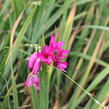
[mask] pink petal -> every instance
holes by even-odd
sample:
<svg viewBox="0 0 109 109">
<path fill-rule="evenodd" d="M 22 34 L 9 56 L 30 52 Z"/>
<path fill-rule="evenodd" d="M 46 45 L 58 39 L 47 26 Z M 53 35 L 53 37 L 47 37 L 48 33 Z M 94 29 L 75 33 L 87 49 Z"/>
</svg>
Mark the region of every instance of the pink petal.
<svg viewBox="0 0 109 109">
<path fill-rule="evenodd" d="M 52 35 L 50 37 L 50 44 L 53 44 L 55 41 L 55 37 L 56 36 Z"/>
<path fill-rule="evenodd" d="M 33 74 L 37 74 L 39 71 L 41 67 L 40 58 L 37 58 L 34 64 L 32 72 Z"/>
<path fill-rule="evenodd" d="M 60 41 L 62 42 L 57 42 L 57 47 L 60 48 L 64 45 L 64 41 Z"/>
<path fill-rule="evenodd" d="M 28 87 L 32 86 L 32 82 L 31 81 L 27 79 L 25 83 L 26 86 Z"/>
<path fill-rule="evenodd" d="M 37 91 L 41 91 L 40 90 L 39 82 L 38 84 L 34 84 L 34 85 L 37 90 Z"/>
<path fill-rule="evenodd" d="M 69 53 L 69 50 L 64 50 L 62 51 L 64 55 L 65 55 Z"/>
<path fill-rule="evenodd" d="M 48 50 L 48 46 L 44 46 L 42 49 L 42 52 L 47 52 Z"/>
<path fill-rule="evenodd" d="M 25 83 L 26 86 L 29 87 L 33 85 L 34 85 L 37 91 L 39 91 L 40 90 L 39 79 L 37 75 L 32 75 L 34 74 L 30 73 L 27 78 L 27 79 Z"/>
<path fill-rule="evenodd" d="M 36 55 L 40 58 L 41 62 L 43 62 L 47 64 L 50 64 L 52 61 L 52 54 L 53 54 L 50 48 L 48 47 L 50 46 L 45 46 L 41 49 L 43 50 Z"/>
<path fill-rule="evenodd" d="M 57 62 L 57 66 L 59 70 L 60 69 L 62 71 L 66 72 L 66 70 L 65 70 L 67 67 L 68 63 L 66 62 Z"/>
<path fill-rule="evenodd" d="M 62 70 L 60 71 L 67 72 L 67 71 L 63 69 L 59 69 Z"/>
<path fill-rule="evenodd" d="M 37 54 L 35 53 L 31 55 L 28 62 L 28 68 L 31 69 L 33 68 L 34 63 L 37 58 Z"/>
<path fill-rule="evenodd" d="M 50 58 L 49 56 L 45 63 L 49 65 L 50 63 L 51 65 L 52 60 L 51 56 Z"/>
<path fill-rule="evenodd" d="M 26 86 L 28 87 L 32 86 L 33 82 L 32 84 L 32 73 L 30 73 L 27 78 L 26 82 L 25 83 Z"/>
</svg>

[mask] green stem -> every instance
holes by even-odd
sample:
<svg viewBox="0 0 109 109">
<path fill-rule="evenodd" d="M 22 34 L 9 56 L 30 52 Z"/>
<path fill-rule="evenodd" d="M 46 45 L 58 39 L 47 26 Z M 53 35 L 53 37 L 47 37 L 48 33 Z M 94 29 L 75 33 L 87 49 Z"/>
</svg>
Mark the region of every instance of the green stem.
<svg viewBox="0 0 109 109">
<path fill-rule="evenodd" d="M 40 109 L 48 109 L 49 107 L 49 90 L 51 75 L 52 71 L 52 67 L 50 66 L 48 66 L 44 64 L 42 65 L 42 69 L 40 73 Z"/>
</svg>

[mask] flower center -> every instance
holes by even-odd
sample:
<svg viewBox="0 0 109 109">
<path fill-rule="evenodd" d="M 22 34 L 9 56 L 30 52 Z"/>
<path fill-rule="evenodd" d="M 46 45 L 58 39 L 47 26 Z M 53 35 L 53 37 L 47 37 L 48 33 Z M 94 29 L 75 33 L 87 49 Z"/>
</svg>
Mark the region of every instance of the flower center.
<svg viewBox="0 0 109 109">
<path fill-rule="evenodd" d="M 49 54 L 46 53 L 44 56 L 46 59 L 49 57 Z"/>
<path fill-rule="evenodd" d="M 56 50 L 55 49 L 54 54 L 57 58 L 58 56 L 58 51 Z"/>
</svg>

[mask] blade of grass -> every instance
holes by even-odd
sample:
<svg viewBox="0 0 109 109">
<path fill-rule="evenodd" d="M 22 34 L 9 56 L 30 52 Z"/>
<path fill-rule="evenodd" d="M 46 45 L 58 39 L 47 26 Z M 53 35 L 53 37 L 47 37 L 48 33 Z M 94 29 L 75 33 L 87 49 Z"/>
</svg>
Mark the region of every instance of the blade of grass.
<svg viewBox="0 0 109 109">
<path fill-rule="evenodd" d="M 24 8 L 24 1 L 26 0 L 13 0 L 14 7 L 18 17 L 19 15 L 23 10 Z"/>
<path fill-rule="evenodd" d="M 12 57 L 13 57 L 12 61 L 14 62 L 17 56 L 17 53 L 19 45 L 23 39 L 25 33 L 29 25 L 36 10 L 36 7 L 34 7 L 27 19 L 24 24 L 18 35 L 18 36 L 13 45 L 12 52 Z M 8 60 L 10 56 L 8 56 L 7 61 L 5 62 L 7 62 L 5 66 L 6 66 L 5 69 L 5 71 L 3 75 L 4 75 L 5 78 L 6 74 L 7 76 L 10 68 L 9 67 Z"/>
<path fill-rule="evenodd" d="M 34 109 L 39 109 L 39 101 L 38 97 L 39 99 L 36 89 L 35 90 L 34 86 L 32 86 L 28 89 L 30 89 L 30 93 L 32 101 L 32 102 Z"/>
<path fill-rule="evenodd" d="M 72 52 L 68 55 L 74 56 L 72 55 L 77 56 L 83 58 L 90 61 L 91 60 L 91 56 L 87 55 L 82 54 L 84 53 L 74 52 Z M 99 59 L 95 59 L 95 63 L 101 65 L 105 67 L 107 67 L 109 64 Z"/>
<path fill-rule="evenodd" d="M 89 49 L 95 36 L 96 30 L 95 28 L 92 32 L 92 33 L 89 39 L 88 40 L 87 44 L 83 51 L 83 54 L 87 54 L 87 52 Z M 76 76 L 78 71 L 80 70 L 81 66 L 83 63 L 83 59 L 81 58 L 78 62 L 76 68 L 76 73 L 75 71 L 72 78 L 75 79 Z M 96 17 L 97 15 L 95 22 L 95 24 L 98 24 L 98 12 L 95 14 L 97 14 Z"/>
<path fill-rule="evenodd" d="M 65 41 L 65 46 L 64 44 L 65 48 L 66 48 L 66 47 L 68 43 L 68 42 L 72 29 L 73 22 L 76 11 L 76 3 L 74 3 L 73 6 L 73 8 L 72 8 L 67 20 L 67 21 L 65 25 L 65 29 L 63 35 L 62 40 Z"/>
<path fill-rule="evenodd" d="M 86 90 L 80 85 L 71 78 L 66 74 L 57 69 L 56 67 L 52 66 L 52 67 L 62 74 L 67 78 L 73 82 L 75 84 L 83 91 L 85 91 L 83 92 L 87 95 L 99 105 L 103 107 L 106 107 L 100 103 L 98 102 L 100 101 L 98 101 L 94 98 L 93 97 L 91 93 L 90 93 Z M 73 106 L 69 107 L 69 109 L 72 108 L 70 109 L 75 109 L 71 107 Z M 107 71 L 107 69 L 105 70 Z M 108 68 L 109 70 L 109 67 Z M 107 73 L 108 72 L 106 72 L 106 73 Z M 76 101 L 75 100 L 75 102 L 76 102 Z"/>
<path fill-rule="evenodd" d="M 88 88 L 85 90 L 89 92 L 92 91 L 104 78 L 109 74 L 108 70 L 109 72 L 109 66 L 108 66 L 100 72 L 99 73 L 97 76 L 88 87 Z M 76 109 L 74 108 L 78 106 L 77 105 L 82 101 L 80 100 L 83 100 L 86 95 L 86 93 L 82 93 L 79 97 L 78 102 L 77 100 L 73 102 L 75 103 L 72 104 L 75 104 L 71 107 L 70 105 L 71 109 Z"/>
<path fill-rule="evenodd" d="M 80 82 L 79 82 L 82 87 L 84 87 L 85 84 L 91 70 L 93 66 L 97 55 L 102 41 L 104 36 L 104 32 L 103 31 L 102 35 L 101 35 L 99 40 L 96 46 L 90 61 L 86 70 L 86 71 L 81 78 Z M 72 96 L 72 98 L 73 100 L 77 99 L 81 92 L 80 88 L 78 88 L 74 91 L 76 92 L 74 96 Z M 74 101 L 72 101 L 72 102 L 73 102 Z M 72 105 L 73 105 L 73 104 L 72 103 Z M 72 107 L 72 106 L 71 105 L 71 107 Z"/>
</svg>

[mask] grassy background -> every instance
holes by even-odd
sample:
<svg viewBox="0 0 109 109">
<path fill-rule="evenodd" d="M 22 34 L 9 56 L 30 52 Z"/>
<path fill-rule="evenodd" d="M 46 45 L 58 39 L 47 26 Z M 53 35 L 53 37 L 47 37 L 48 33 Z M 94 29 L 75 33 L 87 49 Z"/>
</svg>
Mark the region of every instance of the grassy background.
<svg viewBox="0 0 109 109">
<path fill-rule="evenodd" d="M 109 27 L 108 29 L 109 21 L 109 0 L 41 0 L 0 0 L 0 109 L 103 109 L 103 107 L 109 103 L 109 63 Z M 55 34 L 57 41 L 64 40 L 65 44 L 64 48 L 71 50 L 67 60 L 69 64 L 66 74 L 61 72 L 55 68 L 48 66 L 43 65 L 43 69 L 40 73 L 41 83 L 40 81 L 41 86 L 40 97 L 33 87 L 27 89 L 24 84 L 28 74 L 30 72 L 27 67 L 28 58 L 37 48 L 37 44 L 42 47 L 46 41 L 47 44 L 49 39 L 50 34 Z"/>
</svg>

